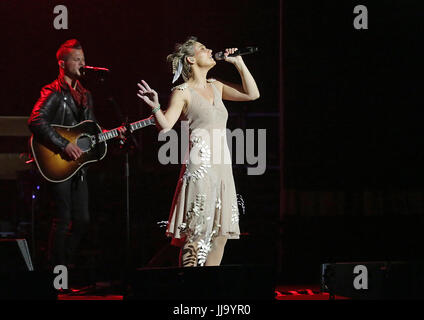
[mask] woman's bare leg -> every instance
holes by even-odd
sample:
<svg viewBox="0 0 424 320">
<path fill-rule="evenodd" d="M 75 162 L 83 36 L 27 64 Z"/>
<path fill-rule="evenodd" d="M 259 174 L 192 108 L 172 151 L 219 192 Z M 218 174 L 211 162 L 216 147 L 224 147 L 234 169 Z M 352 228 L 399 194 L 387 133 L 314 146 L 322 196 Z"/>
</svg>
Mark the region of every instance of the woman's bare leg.
<svg viewBox="0 0 424 320">
<path fill-rule="evenodd" d="M 219 236 L 217 237 L 216 237 L 212 245 L 212 249 L 209 253 L 207 259 L 205 263 L 205 266 L 219 266 L 222 260 L 223 255 L 225 247 L 227 241 L 227 237 L 223 236 Z"/>
</svg>

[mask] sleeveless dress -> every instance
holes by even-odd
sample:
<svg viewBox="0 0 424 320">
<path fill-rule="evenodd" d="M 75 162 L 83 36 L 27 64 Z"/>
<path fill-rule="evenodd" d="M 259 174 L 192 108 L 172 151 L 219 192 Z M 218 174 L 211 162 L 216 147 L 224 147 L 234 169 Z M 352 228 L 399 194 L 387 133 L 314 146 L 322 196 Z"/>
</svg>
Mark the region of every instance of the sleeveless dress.
<svg viewBox="0 0 424 320">
<path fill-rule="evenodd" d="M 213 241 L 218 236 L 224 236 L 228 239 L 239 239 L 240 234 L 239 223 L 239 215 L 236 192 L 232 169 L 231 160 L 226 135 L 226 125 L 228 117 L 228 113 L 223 103 L 221 94 L 214 84 L 215 79 L 208 79 L 214 94 L 214 100 L 212 104 L 195 90 L 189 87 L 185 83 L 171 90 L 190 90 L 191 100 L 188 106 L 182 113 L 182 121 L 188 121 L 189 133 L 189 151 L 182 166 L 178 183 L 172 204 L 166 232 L 167 237 L 172 237 L 172 244 L 179 246 L 187 242 L 197 244 L 197 257 L 198 265 L 202 266 L 206 260 L 208 253 L 212 248 Z"/>
</svg>

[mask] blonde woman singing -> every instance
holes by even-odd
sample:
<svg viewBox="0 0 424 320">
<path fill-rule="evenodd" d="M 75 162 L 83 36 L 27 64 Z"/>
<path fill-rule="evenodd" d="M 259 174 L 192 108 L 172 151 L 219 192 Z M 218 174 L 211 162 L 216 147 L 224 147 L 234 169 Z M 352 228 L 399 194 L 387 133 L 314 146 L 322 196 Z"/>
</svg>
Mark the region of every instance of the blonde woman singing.
<svg viewBox="0 0 424 320">
<path fill-rule="evenodd" d="M 182 44 L 177 44 L 175 52 L 167 56 L 167 61 L 171 64 L 174 75 L 173 83 L 182 75 L 184 83 L 173 88 L 168 107 L 165 113 L 161 110 L 157 93 L 143 79 L 139 85 L 138 96 L 150 107 L 160 130 L 170 131 L 179 119 L 188 121 L 190 141 L 190 161 L 183 163 L 180 176 L 172 204 L 166 234 L 172 238 L 172 244 L 181 247 L 180 256 L 180 266 L 188 267 L 197 266 L 220 266 L 227 239 L 238 239 L 240 235 L 238 206 L 231 162 L 225 133 L 228 114 L 222 100 L 241 101 L 251 101 L 259 98 L 259 91 L 253 77 L 246 66 L 241 56 L 229 57 L 237 48 L 225 49 L 225 61 L 234 65 L 240 74 L 242 85 L 230 84 L 207 78 L 208 71 L 216 65 L 210 50 L 193 36 Z M 221 134 L 215 134 L 221 130 Z"/>
</svg>

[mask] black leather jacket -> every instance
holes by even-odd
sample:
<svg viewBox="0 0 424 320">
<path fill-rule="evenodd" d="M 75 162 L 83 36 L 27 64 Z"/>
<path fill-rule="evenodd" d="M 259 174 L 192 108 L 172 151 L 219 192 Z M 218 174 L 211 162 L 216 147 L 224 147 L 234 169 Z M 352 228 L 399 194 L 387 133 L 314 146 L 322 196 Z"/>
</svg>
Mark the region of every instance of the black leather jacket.
<svg viewBox="0 0 424 320">
<path fill-rule="evenodd" d="M 93 102 L 91 93 L 86 91 L 87 104 L 79 108 L 75 103 L 70 91 L 57 80 L 42 88 L 39 99 L 35 104 L 28 122 L 29 128 L 36 138 L 50 146 L 57 148 L 60 152 L 64 150 L 69 141 L 58 134 L 50 125 L 55 124 L 70 126 L 75 125 L 84 120 L 91 120 L 96 121 L 93 111 Z"/>
</svg>

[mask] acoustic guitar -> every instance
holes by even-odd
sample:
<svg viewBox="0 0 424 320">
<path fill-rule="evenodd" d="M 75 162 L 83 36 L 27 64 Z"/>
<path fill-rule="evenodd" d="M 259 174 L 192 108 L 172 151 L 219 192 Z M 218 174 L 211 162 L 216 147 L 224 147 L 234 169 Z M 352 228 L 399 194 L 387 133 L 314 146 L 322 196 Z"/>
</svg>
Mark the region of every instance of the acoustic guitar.
<svg viewBox="0 0 424 320">
<path fill-rule="evenodd" d="M 84 153 L 76 160 L 66 159 L 63 153 L 54 150 L 31 136 L 30 141 L 31 150 L 35 161 L 40 172 L 45 179 L 51 182 L 63 182 L 69 179 L 75 174 L 84 166 L 92 162 L 96 162 L 104 158 L 107 152 L 107 145 L 106 141 L 120 136 L 117 128 L 103 132 L 98 124 L 90 120 L 86 120 L 74 126 L 50 125 L 60 135 L 69 141 L 77 145 Z M 149 118 L 132 123 L 128 126 L 131 132 L 156 123 L 152 115 Z"/>
</svg>

